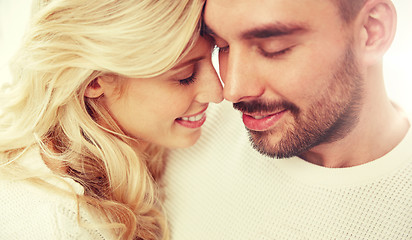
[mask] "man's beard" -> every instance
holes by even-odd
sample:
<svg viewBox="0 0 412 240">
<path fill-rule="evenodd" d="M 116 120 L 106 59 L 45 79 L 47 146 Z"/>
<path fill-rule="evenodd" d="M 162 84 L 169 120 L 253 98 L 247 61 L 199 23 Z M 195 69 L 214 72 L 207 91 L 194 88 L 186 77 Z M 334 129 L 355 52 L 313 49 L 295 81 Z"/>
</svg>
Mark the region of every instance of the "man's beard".
<svg viewBox="0 0 412 240">
<path fill-rule="evenodd" d="M 308 109 L 304 111 L 291 102 L 287 101 L 267 102 L 259 101 L 241 102 L 233 104 L 234 108 L 249 114 L 267 112 L 275 112 L 285 109 L 293 116 L 293 122 L 287 123 L 283 122 L 280 129 L 276 126 L 272 129 L 265 131 L 254 131 L 248 129 L 251 142 L 256 150 L 265 155 L 278 158 L 288 158 L 294 156 L 298 156 L 316 146 L 323 143 L 330 143 L 344 138 L 356 125 L 359 119 L 359 115 L 362 96 L 362 78 L 357 65 L 352 49 L 349 45 L 344 55 L 340 61 L 337 61 L 336 67 L 329 82 L 328 88 L 315 99 Z M 280 139 L 275 141 L 277 135 Z"/>
</svg>

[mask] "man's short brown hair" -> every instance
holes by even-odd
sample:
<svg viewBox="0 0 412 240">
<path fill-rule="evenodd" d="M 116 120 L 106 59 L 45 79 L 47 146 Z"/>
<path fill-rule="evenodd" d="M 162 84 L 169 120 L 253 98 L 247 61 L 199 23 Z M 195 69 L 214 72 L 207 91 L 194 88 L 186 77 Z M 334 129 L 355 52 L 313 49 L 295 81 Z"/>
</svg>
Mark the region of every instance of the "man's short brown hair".
<svg viewBox="0 0 412 240">
<path fill-rule="evenodd" d="M 363 6 L 365 4 L 366 0 L 331 0 L 334 1 L 336 5 L 337 4 L 341 16 L 345 22 L 349 23 L 353 21 L 356 17 Z"/>
</svg>

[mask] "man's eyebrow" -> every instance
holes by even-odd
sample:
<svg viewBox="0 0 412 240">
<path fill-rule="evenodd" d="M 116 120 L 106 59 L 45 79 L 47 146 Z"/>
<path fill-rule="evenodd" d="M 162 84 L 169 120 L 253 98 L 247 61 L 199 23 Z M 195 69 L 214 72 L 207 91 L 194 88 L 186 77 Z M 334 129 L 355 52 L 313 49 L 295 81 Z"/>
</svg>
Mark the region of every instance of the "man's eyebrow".
<svg viewBox="0 0 412 240">
<path fill-rule="evenodd" d="M 200 57 L 194 58 L 184 62 L 180 63 L 172 68 L 172 70 L 176 70 L 192 64 L 193 64 L 202 60 L 206 58 L 203 56 Z"/>
<path fill-rule="evenodd" d="M 300 24 L 296 23 L 292 24 L 275 23 L 273 24 L 266 24 L 246 31 L 241 34 L 242 38 L 247 40 L 256 38 L 259 39 L 289 35 L 298 32 L 303 32 L 309 29 L 304 24 Z M 219 35 L 214 32 L 208 25 L 204 24 L 203 23 L 202 30 L 203 33 L 208 35 L 218 37 Z"/>
<path fill-rule="evenodd" d="M 246 31 L 241 34 L 242 39 L 252 39 L 256 38 L 259 39 L 289 35 L 293 34 L 297 32 L 301 32 L 307 30 L 307 29 L 304 24 L 291 24 L 276 23 L 272 24 L 268 24 L 249 30 Z"/>
<path fill-rule="evenodd" d="M 208 26 L 204 23 L 202 25 L 202 34 L 204 34 L 212 36 L 217 36 L 217 34 Z"/>
</svg>

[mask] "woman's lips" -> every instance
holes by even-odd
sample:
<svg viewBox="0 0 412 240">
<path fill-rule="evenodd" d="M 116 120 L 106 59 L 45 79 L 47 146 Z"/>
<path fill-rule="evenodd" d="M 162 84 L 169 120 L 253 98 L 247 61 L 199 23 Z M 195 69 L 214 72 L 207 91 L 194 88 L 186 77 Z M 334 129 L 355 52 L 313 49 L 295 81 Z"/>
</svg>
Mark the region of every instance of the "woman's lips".
<svg viewBox="0 0 412 240">
<path fill-rule="evenodd" d="M 183 117 L 177 118 L 175 121 L 179 124 L 185 127 L 190 128 L 198 128 L 202 126 L 206 120 L 206 114 L 205 112 L 207 108 L 206 108 L 200 112 L 194 115 Z"/>
<path fill-rule="evenodd" d="M 263 115 L 254 115 L 254 116 L 243 113 L 243 120 L 244 124 L 248 129 L 256 131 L 264 131 L 269 129 L 277 123 L 282 117 L 286 112 L 288 110 L 283 110 L 273 114 Z"/>
</svg>

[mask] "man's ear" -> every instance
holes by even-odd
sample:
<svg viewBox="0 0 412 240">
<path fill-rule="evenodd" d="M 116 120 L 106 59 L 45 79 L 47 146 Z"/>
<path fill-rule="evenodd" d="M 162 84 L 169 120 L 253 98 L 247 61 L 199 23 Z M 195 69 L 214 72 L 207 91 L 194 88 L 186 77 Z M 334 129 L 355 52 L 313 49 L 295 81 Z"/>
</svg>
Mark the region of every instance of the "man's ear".
<svg viewBox="0 0 412 240">
<path fill-rule="evenodd" d="M 397 22 L 397 16 L 395 8 L 391 0 L 366 0 L 366 2 L 360 13 L 361 21 L 362 21 L 361 42 L 364 53 L 364 58 L 365 64 L 369 66 L 381 61 L 383 56 L 390 46 L 391 45 L 395 35 Z"/>
<path fill-rule="evenodd" d="M 89 83 L 85 91 L 85 97 L 92 98 L 97 98 L 103 95 L 104 91 L 103 86 L 102 88 L 101 81 L 102 81 L 100 77 L 98 77 Z"/>
</svg>

